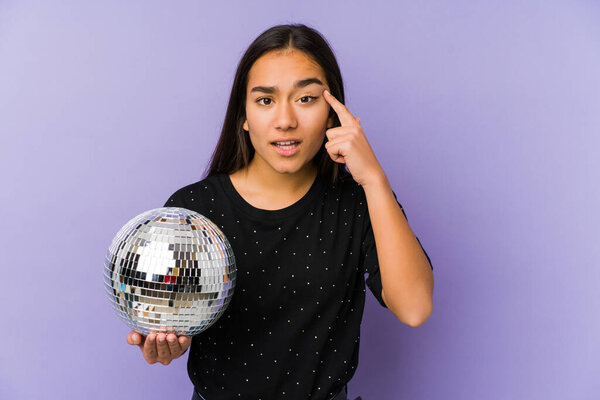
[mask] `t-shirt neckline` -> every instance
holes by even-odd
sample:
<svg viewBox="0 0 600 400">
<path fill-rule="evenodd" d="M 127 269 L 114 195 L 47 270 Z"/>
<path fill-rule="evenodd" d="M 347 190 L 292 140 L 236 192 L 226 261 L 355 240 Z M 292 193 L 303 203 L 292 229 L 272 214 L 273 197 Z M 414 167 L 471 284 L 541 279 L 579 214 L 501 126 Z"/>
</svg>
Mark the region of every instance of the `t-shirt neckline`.
<svg viewBox="0 0 600 400">
<path fill-rule="evenodd" d="M 261 219 L 281 219 L 286 218 L 303 210 L 317 197 L 321 194 L 324 187 L 323 183 L 318 174 L 307 192 L 298 200 L 294 203 L 281 209 L 275 210 L 268 210 L 255 207 L 246 201 L 235 188 L 228 174 L 226 173 L 219 173 L 218 176 L 225 193 L 229 196 L 237 208 L 241 210 L 249 216 Z"/>
</svg>

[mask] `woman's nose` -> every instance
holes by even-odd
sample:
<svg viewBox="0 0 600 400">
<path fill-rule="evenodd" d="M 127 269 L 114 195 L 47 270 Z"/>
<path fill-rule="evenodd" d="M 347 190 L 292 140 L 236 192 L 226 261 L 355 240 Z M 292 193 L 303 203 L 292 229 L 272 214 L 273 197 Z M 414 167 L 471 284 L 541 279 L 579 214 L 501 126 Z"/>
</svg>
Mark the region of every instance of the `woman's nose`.
<svg viewBox="0 0 600 400">
<path fill-rule="evenodd" d="M 279 129 L 285 130 L 297 127 L 297 121 L 294 110 L 292 105 L 286 102 L 281 102 L 277 110 L 276 119 L 276 127 Z"/>
</svg>

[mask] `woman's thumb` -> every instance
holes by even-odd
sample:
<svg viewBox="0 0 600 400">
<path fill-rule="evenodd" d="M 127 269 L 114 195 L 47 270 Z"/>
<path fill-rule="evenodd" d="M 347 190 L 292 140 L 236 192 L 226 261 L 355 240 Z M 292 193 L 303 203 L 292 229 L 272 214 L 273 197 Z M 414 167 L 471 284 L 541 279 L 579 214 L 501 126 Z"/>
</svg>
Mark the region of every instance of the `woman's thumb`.
<svg viewBox="0 0 600 400">
<path fill-rule="evenodd" d="M 132 345 L 138 345 L 142 344 L 142 338 L 140 334 L 134 331 L 131 331 L 127 338 L 127 342 Z"/>
</svg>

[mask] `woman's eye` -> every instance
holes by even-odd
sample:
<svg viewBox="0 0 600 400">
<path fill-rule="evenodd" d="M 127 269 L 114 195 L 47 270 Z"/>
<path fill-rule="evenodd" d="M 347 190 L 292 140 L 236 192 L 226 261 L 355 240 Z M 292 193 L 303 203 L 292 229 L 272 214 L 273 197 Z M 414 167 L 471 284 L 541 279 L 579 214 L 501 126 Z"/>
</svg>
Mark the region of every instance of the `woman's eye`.
<svg viewBox="0 0 600 400">
<path fill-rule="evenodd" d="M 317 99 L 317 97 L 311 96 L 305 96 L 300 99 L 301 101 L 301 103 L 306 103 L 314 101 L 314 99 Z M 302 101 L 302 99 L 313 99 L 310 101 Z"/>
<path fill-rule="evenodd" d="M 269 105 L 271 100 L 270 98 L 261 98 L 257 100 L 258 103 L 262 105 Z M 267 100 L 270 102 L 266 104 L 264 103 L 259 103 L 263 100 Z"/>
<path fill-rule="evenodd" d="M 305 96 L 301 98 L 300 97 L 300 102 L 304 104 L 312 102 L 319 97 L 311 96 Z M 272 101 L 272 99 L 268 98 L 261 98 L 256 100 L 256 102 L 262 105 L 270 105 Z M 265 101 L 267 102 L 262 102 Z"/>
</svg>

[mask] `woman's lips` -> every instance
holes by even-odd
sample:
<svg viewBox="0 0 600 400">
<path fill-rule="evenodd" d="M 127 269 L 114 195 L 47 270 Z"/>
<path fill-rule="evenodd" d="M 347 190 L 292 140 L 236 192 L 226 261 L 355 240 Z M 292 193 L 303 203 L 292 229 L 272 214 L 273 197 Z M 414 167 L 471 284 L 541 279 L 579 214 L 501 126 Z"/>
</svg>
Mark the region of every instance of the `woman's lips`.
<svg viewBox="0 0 600 400">
<path fill-rule="evenodd" d="M 272 145 L 274 146 L 277 153 L 283 156 L 291 156 L 293 155 L 298 151 L 300 142 L 296 141 L 280 141 L 278 142 L 273 142 Z"/>
</svg>

